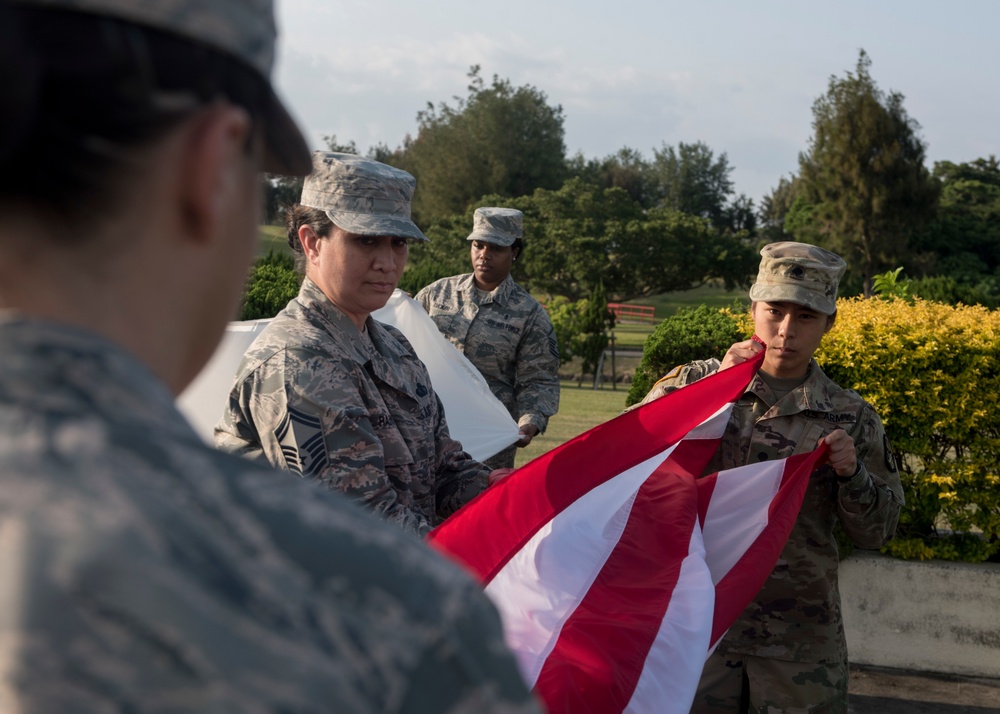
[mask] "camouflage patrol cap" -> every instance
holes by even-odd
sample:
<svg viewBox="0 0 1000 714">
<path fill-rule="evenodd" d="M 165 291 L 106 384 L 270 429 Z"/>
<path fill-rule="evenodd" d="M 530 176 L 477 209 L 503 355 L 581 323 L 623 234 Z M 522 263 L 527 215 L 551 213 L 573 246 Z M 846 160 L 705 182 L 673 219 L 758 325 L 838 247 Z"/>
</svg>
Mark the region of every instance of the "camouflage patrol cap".
<svg viewBox="0 0 1000 714">
<path fill-rule="evenodd" d="M 277 33 L 273 13 L 273 0 L 14 0 L 19 4 L 51 9 L 71 11 L 111 17 L 164 32 L 208 46 L 243 63 L 261 77 L 267 90 L 262 117 L 266 142 L 264 170 L 289 175 L 305 175 L 310 171 L 309 149 L 299 129 L 275 93 L 270 81 Z"/>
<path fill-rule="evenodd" d="M 318 151 L 313 153 L 313 171 L 305 180 L 300 201 L 302 205 L 325 211 L 332 222 L 341 229 L 358 235 L 403 237 L 428 242 L 426 237 L 411 219 L 411 201 L 416 182 L 412 175 L 404 171 L 367 158 L 352 154 Z"/>
<path fill-rule="evenodd" d="M 778 242 L 764 246 L 761 251 L 762 258 L 756 282 L 750 289 L 749 297 L 755 301 L 780 302 L 791 302 L 801 305 L 830 316 L 836 312 L 836 300 L 839 281 L 846 269 L 846 263 L 841 257 L 820 247 L 796 242 Z"/>
<path fill-rule="evenodd" d="M 502 246 L 510 246 L 523 236 L 523 213 L 519 210 L 515 209 L 492 207 L 477 208 L 474 213 L 473 230 L 467 239 L 471 241 L 481 241 Z"/>
</svg>

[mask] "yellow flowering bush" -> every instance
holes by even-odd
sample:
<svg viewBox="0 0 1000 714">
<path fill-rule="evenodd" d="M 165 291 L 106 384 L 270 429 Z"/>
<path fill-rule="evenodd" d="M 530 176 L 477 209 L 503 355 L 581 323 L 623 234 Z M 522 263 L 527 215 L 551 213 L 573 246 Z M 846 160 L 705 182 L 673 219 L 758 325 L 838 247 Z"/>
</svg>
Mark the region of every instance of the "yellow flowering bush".
<svg viewBox="0 0 1000 714">
<path fill-rule="evenodd" d="M 837 321 L 815 355 L 825 372 L 842 387 L 856 390 L 876 408 L 884 423 L 899 468 L 906 499 L 896 536 L 883 551 L 902 558 L 919 559 L 937 558 L 975 562 L 1000 559 L 1000 312 L 980 307 L 952 306 L 918 299 L 855 299 L 839 300 Z M 647 340 L 643 360 L 655 375 L 665 373 L 664 365 L 676 365 L 677 338 L 662 325 L 663 340 Z M 754 326 L 747 311 L 730 308 L 719 311 L 735 325 L 735 335 L 751 335 Z M 631 401 L 638 401 L 646 391 L 642 390 Z"/>
<path fill-rule="evenodd" d="M 827 374 L 841 386 L 855 389 L 876 408 L 884 422 L 900 471 L 907 500 L 896 537 L 885 550 L 901 557 L 960 559 L 973 562 L 996 558 L 1000 552 L 1000 358 L 1000 312 L 977 306 L 951 306 L 919 299 L 841 299 L 836 323 L 815 355 Z"/>
</svg>

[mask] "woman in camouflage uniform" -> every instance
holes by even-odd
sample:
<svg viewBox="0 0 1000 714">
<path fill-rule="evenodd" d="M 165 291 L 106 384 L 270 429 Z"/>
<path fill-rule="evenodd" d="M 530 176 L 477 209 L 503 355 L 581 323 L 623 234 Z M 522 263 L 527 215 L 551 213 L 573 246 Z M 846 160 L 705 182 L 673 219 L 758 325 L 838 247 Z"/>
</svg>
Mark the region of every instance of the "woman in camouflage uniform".
<svg viewBox="0 0 1000 714">
<path fill-rule="evenodd" d="M 508 468 L 514 465 L 516 447 L 526 447 L 536 435 L 545 430 L 549 418 L 559 409 L 559 353 L 553 326 L 543 307 L 511 278 L 510 272 L 523 247 L 521 211 L 503 208 L 480 208 L 475 211 L 473 232 L 469 235 L 473 273 L 444 278 L 420 290 L 416 297 L 444 335 L 460 349 L 485 378 L 491 390 L 518 423 L 521 439 L 486 462 L 494 468 Z"/>
<path fill-rule="evenodd" d="M 301 203 L 289 212 L 289 241 L 306 273 L 299 295 L 266 327 L 244 355 L 222 420 L 216 428 L 216 445 L 225 450 L 267 460 L 274 466 L 316 479 L 355 498 L 378 514 L 421 535 L 486 488 L 490 469 L 472 458 L 450 436 L 443 411 L 424 366 L 400 331 L 371 319 L 370 313 L 384 306 L 398 284 L 408 256 L 408 242 L 428 240 L 410 218 L 410 204 L 415 181 L 408 173 L 366 158 L 348 154 L 316 152 L 313 173 L 304 184 Z"/>
<path fill-rule="evenodd" d="M 746 360 L 766 348 L 763 365 L 735 406 L 723 439 L 705 473 L 812 451 L 821 440 L 829 446 L 829 462 L 812 475 L 800 514 L 774 571 L 707 661 L 692 712 L 847 712 L 848 663 L 837 580 L 839 556 L 833 529 L 838 523 L 858 548 L 879 548 L 893 536 L 903 500 L 902 486 L 879 415 L 857 393 L 840 388 L 826 376 L 811 357 L 835 322 L 837 286 L 846 266 L 841 257 L 815 246 L 786 242 L 764 246 L 758 278 L 750 292 L 755 338 L 733 345 L 722 360 L 695 361 L 677 368 L 657 383 L 644 400 L 643 404 L 719 370 Z"/>
</svg>

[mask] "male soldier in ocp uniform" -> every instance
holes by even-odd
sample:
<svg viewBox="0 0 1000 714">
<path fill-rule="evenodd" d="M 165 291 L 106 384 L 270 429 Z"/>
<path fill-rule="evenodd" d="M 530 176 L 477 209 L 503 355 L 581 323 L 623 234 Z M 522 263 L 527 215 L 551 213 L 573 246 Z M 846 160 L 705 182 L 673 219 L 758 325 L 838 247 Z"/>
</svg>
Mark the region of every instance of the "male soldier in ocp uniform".
<svg viewBox="0 0 1000 714">
<path fill-rule="evenodd" d="M 718 370 L 743 362 L 766 348 L 763 365 L 736 404 L 718 450 L 705 473 L 812 451 L 821 440 L 829 446 L 829 462 L 812 474 L 799 517 L 771 575 L 707 661 L 692 712 L 847 712 L 848 663 L 837 581 L 839 555 L 833 531 L 837 521 L 859 548 L 879 548 L 893 536 L 904 499 L 900 480 L 881 421 L 869 403 L 832 382 L 811 357 L 835 322 L 837 287 L 846 265 L 838 255 L 811 245 L 783 241 L 763 247 L 758 277 L 750 292 L 755 338 L 732 345 L 722 360 L 695 361 L 677 368 L 657 383 L 642 402 L 648 402 Z"/>
</svg>

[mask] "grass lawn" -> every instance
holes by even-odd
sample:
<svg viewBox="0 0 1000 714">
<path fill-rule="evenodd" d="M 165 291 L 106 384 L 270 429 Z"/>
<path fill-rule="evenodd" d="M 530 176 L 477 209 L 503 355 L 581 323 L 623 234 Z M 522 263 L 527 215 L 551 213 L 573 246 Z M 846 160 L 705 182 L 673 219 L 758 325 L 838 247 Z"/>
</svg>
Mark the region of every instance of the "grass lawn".
<svg viewBox="0 0 1000 714">
<path fill-rule="evenodd" d="M 655 314 L 658 321 L 675 314 L 678 308 L 685 307 L 697 307 L 703 304 L 713 307 L 724 307 L 731 306 L 736 299 L 748 304 L 746 291 L 741 289 L 727 291 L 719 285 L 707 284 L 691 290 L 672 292 L 646 298 L 639 298 L 628 302 L 634 304 L 651 305 L 655 307 Z"/>
<path fill-rule="evenodd" d="M 610 383 L 598 390 L 592 389 L 592 382 L 588 381 L 579 386 L 574 380 L 561 381 L 560 411 L 551 419 L 546 433 L 535 438 L 530 446 L 518 450 L 515 463 L 518 467 L 591 428 L 619 414 L 624 407 L 629 384 L 617 384 L 617 390 L 612 390 Z M 727 307 L 740 300 L 747 304 L 745 290 L 727 291 L 720 286 L 707 285 L 688 291 L 669 293 L 649 298 L 630 301 L 636 304 L 654 305 L 658 322 L 672 315 L 681 307 L 696 307 L 703 304 L 718 307 Z M 619 324 L 614 331 L 616 347 L 625 350 L 641 350 L 646 337 L 654 331 L 656 324 Z M 639 360 L 619 358 L 616 372 L 633 369 Z M 604 372 L 610 377 L 610 362 L 606 362 Z M 572 365 L 564 365 L 564 370 L 572 371 Z"/>
<path fill-rule="evenodd" d="M 730 307 L 738 299 L 748 305 L 745 290 L 726 291 L 722 286 L 708 284 L 688 291 L 673 292 L 647 298 L 641 298 L 629 302 L 633 304 L 654 305 L 657 324 L 664 319 L 673 315 L 681 308 L 694 308 L 704 304 L 713 307 Z M 646 337 L 654 331 L 656 324 L 645 324 L 625 323 L 616 325 L 614 332 L 616 346 L 623 349 L 642 349 Z"/>
<path fill-rule="evenodd" d="M 286 231 L 284 227 L 272 225 L 258 225 L 258 256 L 266 256 L 272 249 L 276 252 L 282 252 L 291 255 L 291 249 L 287 242 Z"/>
<path fill-rule="evenodd" d="M 575 382 L 567 381 L 561 383 L 560 402 L 560 409 L 550 420 L 546 433 L 535 438 L 529 446 L 517 451 L 515 466 L 519 467 L 548 451 L 591 428 L 619 414 L 624 408 L 627 389 L 619 385 L 615 392 L 608 386 L 596 391 L 587 385 L 578 388 Z"/>
</svg>

